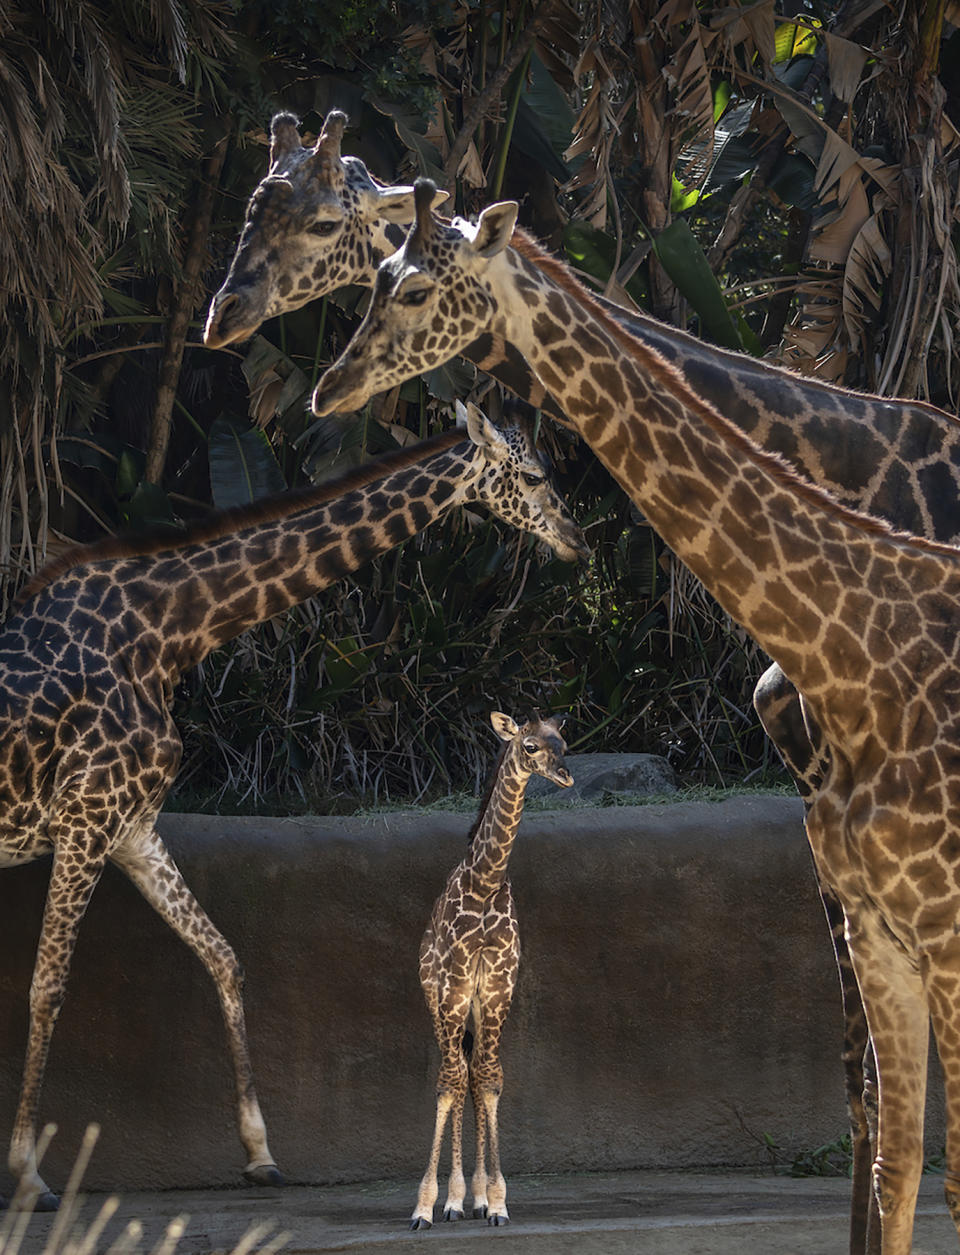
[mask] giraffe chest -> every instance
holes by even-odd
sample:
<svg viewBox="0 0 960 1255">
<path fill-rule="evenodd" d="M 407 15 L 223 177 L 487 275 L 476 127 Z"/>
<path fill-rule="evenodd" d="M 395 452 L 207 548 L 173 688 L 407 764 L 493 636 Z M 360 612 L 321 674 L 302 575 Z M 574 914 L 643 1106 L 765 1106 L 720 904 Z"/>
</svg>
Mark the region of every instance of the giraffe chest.
<svg viewBox="0 0 960 1255">
<path fill-rule="evenodd" d="M 960 932 L 960 752 L 941 749 L 940 753 L 888 755 L 882 770 L 859 779 L 850 777 L 843 764 L 835 764 L 807 816 L 807 830 L 821 877 L 837 892 L 849 919 L 866 912 L 878 916 L 910 953 L 918 955 L 955 942 Z"/>
<path fill-rule="evenodd" d="M 516 914 L 509 881 L 505 881 L 496 892 L 484 897 L 465 894 L 449 897 L 438 913 L 434 927 L 435 947 L 441 955 L 459 955 L 464 964 L 473 969 L 484 951 L 494 951 L 518 944 L 518 932 Z"/>
</svg>

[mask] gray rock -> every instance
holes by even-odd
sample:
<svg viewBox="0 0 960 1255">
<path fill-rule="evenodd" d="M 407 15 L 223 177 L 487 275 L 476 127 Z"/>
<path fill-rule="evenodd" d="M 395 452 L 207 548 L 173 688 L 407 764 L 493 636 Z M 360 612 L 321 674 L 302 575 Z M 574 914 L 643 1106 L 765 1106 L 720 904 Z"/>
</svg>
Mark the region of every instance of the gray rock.
<svg viewBox="0 0 960 1255">
<path fill-rule="evenodd" d="M 674 770 L 668 761 L 660 756 L 640 753 L 589 753 L 567 755 L 565 761 L 574 779 L 574 786 L 563 791 L 554 784 L 538 776 L 532 777 L 527 788 L 527 798 L 553 798 L 560 804 L 589 800 L 596 801 L 605 793 L 614 794 L 647 795 L 676 792 L 677 786 Z"/>
</svg>

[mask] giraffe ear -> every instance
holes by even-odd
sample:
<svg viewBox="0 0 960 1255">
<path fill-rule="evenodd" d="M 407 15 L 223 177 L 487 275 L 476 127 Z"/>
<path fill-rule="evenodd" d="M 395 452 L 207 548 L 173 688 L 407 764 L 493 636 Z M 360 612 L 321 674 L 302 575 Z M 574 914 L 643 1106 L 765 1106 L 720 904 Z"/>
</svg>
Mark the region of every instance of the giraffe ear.
<svg viewBox="0 0 960 1255">
<path fill-rule="evenodd" d="M 271 124 L 271 142 L 269 160 L 271 169 L 278 161 L 286 159 L 294 151 L 302 147 L 302 141 L 298 131 L 299 121 L 292 113 L 278 113 L 273 118 Z"/>
<path fill-rule="evenodd" d="M 480 214 L 473 243 L 474 252 L 483 258 L 491 258 L 504 249 L 509 243 L 513 233 L 518 212 L 518 204 L 514 201 L 505 201 L 487 207 Z"/>
<path fill-rule="evenodd" d="M 500 429 L 473 403 L 468 403 L 466 407 L 466 424 L 469 437 L 478 448 L 482 449 L 492 461 L 501 461 L 508 455 L 508 446 Z"/>
<path fill-rule="evenodd" d="M 519 733 L 519 727 L 511 717 L 499 711 L 493 711 L 490 715 L 491 724 L 494 730 L 501 740 L 509 741 Z"/>
<path fill-rule="evenodd" d="M 374 216 L 389 222 L 404 225 L 411 223 L 416 216 L 413 186 L 377 187 L 371 199 Z M 436 189 L 433 201 L 433 208 L 447 200 L 449 194 L 441 189 Z"/>
</svg>

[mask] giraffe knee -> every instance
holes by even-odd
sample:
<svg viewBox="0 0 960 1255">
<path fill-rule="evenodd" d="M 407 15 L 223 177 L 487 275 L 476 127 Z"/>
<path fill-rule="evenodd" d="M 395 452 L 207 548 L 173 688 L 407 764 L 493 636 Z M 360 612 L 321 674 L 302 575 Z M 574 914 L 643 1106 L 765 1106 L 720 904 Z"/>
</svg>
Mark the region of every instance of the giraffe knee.
<svg viewBox="0 0 960 1255">
<path fill-rule="evenodd" d="M 61 1010 L 66 994 L 66 982 L 60 979 L 49 980 L 35 977 L 31 985 L 29 997 L 30 1016 L 37 1018 L 55 1022 Z"/>
<path fill-rule="evenodd" d="M 876 1162 L 873 1168 L 874 1189 L 882 1222 L 888 1223 L 894 1220 L 905 1207 L 914 1205 L 922 1173 L 922 1163 L 915 1170 L 911 1167 L 906 1170 L 894 1168 L 887 1164 Z"/>
</svg>

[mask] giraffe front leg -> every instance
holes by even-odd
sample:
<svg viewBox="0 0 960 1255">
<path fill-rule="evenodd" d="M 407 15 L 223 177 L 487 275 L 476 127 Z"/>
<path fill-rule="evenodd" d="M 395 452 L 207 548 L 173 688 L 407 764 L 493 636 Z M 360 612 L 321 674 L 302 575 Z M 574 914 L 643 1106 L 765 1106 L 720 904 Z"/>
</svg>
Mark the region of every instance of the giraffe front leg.
<svg viewBox="0 0 960 1255">
<path fill-rule="evenodd" d="M 477 1031 L 471 1063 L 471 1086 L 478 1109 L 482 1109 L 489 1157 L 489 1171 L 484 1173 L 486 1219 L 489 1225 L 498 1226 L 508 1223 L 509 1217 L 506 1205 L 506 1183 L 501 1169 L 499 1147 L 498 1108 L 503 1086 L 503 1072 L 499 1057 L 502 1032 L 512 1000 L 520 958 L 516 924 L 511 903 L 503 946 L 493 959 L 485 955 L 480 967 L 476 1005 Z M 478 1137 L 478 1171 L 482 1167 Z M 475 1193 L 475 1214 L 478 1209 Z"/>
<path fill-rule="evenodd" d="M 447 1196 L 442 1215 L 444 1221 L 455 1221 L 462 1220 L 464 1216 L 464 1202 L 466 1186 L 463 1168 L 463 1119 L 466 1091 L 465 1085 L 456 1094 L 451 1111 L 451 1170 L 449 1179 Z"/>
<path fill-rule="evenodd" d="M 215 983 L 225 1025 L 234 1072 L 239 1135 L 247 1157 L 243 1175 L 252 1185 L 283 1186 L 284 1180 L 268 1147 L 266 1130 L 255 1088 L 249 1054 L 242 997 L 242 972 L 234 952 L 195 899 L 153 826 L 138 832 L 111 856 L 158 913 L 199 958 Z"/>
<path fill-rule="evenodd" d="M 476 1136 L 476 1152 L 475 1165 L 471 1186 L 474 1219 L 485 1219 L 488 1215 L 488 1178 L 486 1165 L 487 1124 L 485 1107 L 475 1067 L 472 1062 L 469 1070 L 470 1078 L 470 1086 L 474 1112 Z"/>
<path fill-rule="evenodd" d="M 104 859 L 86 856 L 74 849 L 67 856 L 59 846 L 55 852 L 30 990 L 30 1018 L 26 1058 L 8 1158 L 10 1171 L 19 1183 L 12 1205 L 18 1208 L 46 1211 L 56 1210 L 60 1199 L 48 1189 L 38 1172 L 36 1156 L 36 1127 L 41 1089 L 54 1026 L 64 999 L 71 961 L 81 920 L 103 870 Z"/>
<path fill-rule="evenodd" d="M 433 1222 L 433 1210 L 438 1194 L 438 1165 L 447 1118 L 453 1112 L 460 1112 L 462 1140 L 462 1113 L 467 1087 L 467 1068 L 461 1045 L 462 1031 L 462 1016 L 457 1024 L 444 1019 L 442 1010 L 438 1009 L 434 1011 L 435 1032 L 442 1055 L 436 1090 L 436 1116 L 434 1134 L 428 1163 L 419 1187 L 416 1206 L 410 1220 L 410 1229 L 429 1228 Z M 462 1219 L 463 1196 L 465 1189 L 462 1170 L 462 1150 L 459 1161 L 459 1216 L 446 1214 L 453 1201 L 456 1212 L 458 1160 L 457 1144 L 455 1140 L 448 1198 L 444 1215 L 445 1219 Z"/>
<path fill-rule="evenodd" d="M 882 1255 L 910 1255 L 917 1195 L 923 1167 L 923 1123 L 929 1041 L 930 1009 L 917 962 L 887 930 L 876 913 L 847 910 L 849 946 L 873 1041 L 879 1093 L 876 1159 L 873 1168 L 873 1181 L 879 1210 Z"/>
<path fill-rule="evenodd" d="M 499 1148 L 498 1109 L 503 1080 L 502 1070 L 498 1063 L 488 1069 L 481 1083 L 482 1100 L 486 1118 L 490 1165 L 487 1177 L 487 1220 L 489 1225 L 499 1226 L 508 1223 L 509 1217 L 506 1205 L 506 1182 L 501 1170 Z"/>
</svg>

